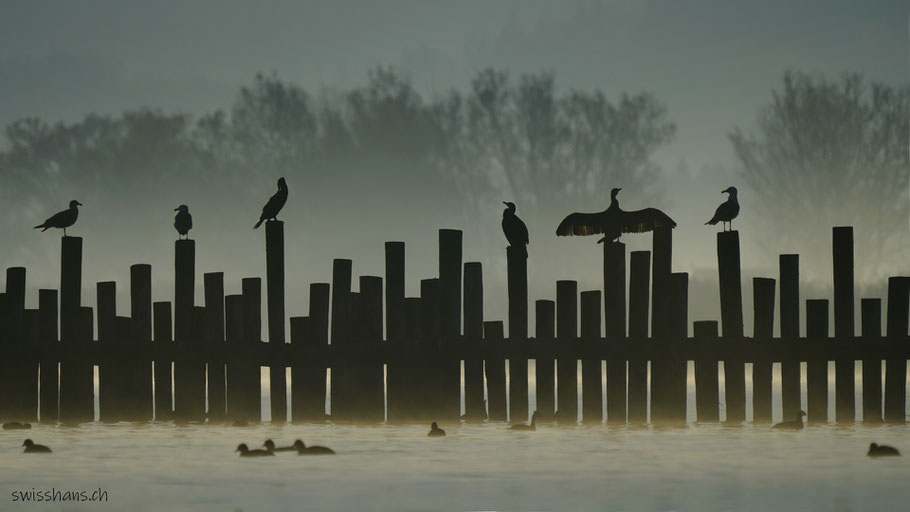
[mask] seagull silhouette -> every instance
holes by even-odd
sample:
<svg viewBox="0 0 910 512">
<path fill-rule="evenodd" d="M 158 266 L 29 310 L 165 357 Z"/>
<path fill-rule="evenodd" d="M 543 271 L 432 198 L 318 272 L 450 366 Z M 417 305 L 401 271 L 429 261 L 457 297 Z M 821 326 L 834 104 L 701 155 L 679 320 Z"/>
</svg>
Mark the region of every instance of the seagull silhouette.
<svg viewBox="0 0 910 512">
<path fill-rule="evenodd" d="M 181 205 L 173 211 L 179 212 L 175 215 L 174 222 L 174 226 L 177 231 L 179 236 L 184 236 L 188 238 L 188 232 L 192 227 L 192 217 L 188 210 L 187 205 Z"/>
<path fill-rule="evenodd" d="M 78 217 L 78 206 L 82 206 L 82 204 L 75 200 L 71 200 L 69 204 L 69 208 L 55 214 L 49 218 L 42 224 L 33 227 L 36 229 L 42 228 L 42 232 L 50 228 L 62 228 L 64 231 L 64 236 L 66 236 L 66 228 L 71 227 L 76 221 Z"/>
<path fill-rule="evenodd" d="M 278 190 L 269 200 L 263 208 L 259 221 L 254 225 L 254 229 L 258 228 L 265 220 L 275 220 L 278 214 L 285 204 L 288 196 L 288 189 L 284 177 L 282 177 L 277 181 Z"/>
<path fill-rule="evenodd" d="M 732 230 L 732 222 L 738 215 L 740 208 L 737 197 L 737 189 L 734 187 L 729 187 L 721 192 L 729 194 L 728 199 L 717 208 L 715 214 L 709 221 L 704 224 L 709 225 L 715 225 L 720 221 L 725 232 L 726 230 L 725 223 L 730 223 L 730 230 Z"/>
</svg>

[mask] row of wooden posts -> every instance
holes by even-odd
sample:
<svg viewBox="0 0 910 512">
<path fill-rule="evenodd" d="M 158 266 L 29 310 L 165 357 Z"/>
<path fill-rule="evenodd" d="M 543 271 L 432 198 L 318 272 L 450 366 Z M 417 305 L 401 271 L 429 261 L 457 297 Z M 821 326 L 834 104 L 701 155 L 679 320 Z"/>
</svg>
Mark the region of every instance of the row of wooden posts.
<svg viewBox="0 0 910 512">
<path fill-rule="evenodd" d="M 331 418 L 335 421 L 414 421 L 459 419 L 462 396 L 466 420 L 526 420 L 529 394 L 528 360 L 535 360 L 537 409 L 543 417 L 575 424 L 580 412 L 584 422 L 645 423 L 686 421 L 687 362 L 694 361 L 697 421 L 719 421 L 718 363 L 723 360 L 726 421 L 746 420 L 746 363 L 752 363 L 752 415 L 755 422 L 771 421 L 772 364 L 780 362 L 782 410 L 787 419 L 800 409 L 800 362 L 806 362 L 808 420 L 828 421 L 828 361 L 835 361 L 835 415 L 837 422 L 854 422 L 854 365 L 862 360 L 862 419 L 869 422 L 905 422 L 910 296 L 910 277 L 889 278 L 886 332 L 882 337 L 881 298 L 861 299 L 861 337 L 854 334 L 854 255 L 852 226 L 833 228 L 834 337 L 829 337 L 829 300 L 805 300 L 806 337 L 800 337 L 799 255 L 780 255 L 780 279 L 753 278 L 754 332 L 750 339 L 744 334 L 739 232 L 718 232 L 717 242 L 722 331 L 716 321 L 694 321 L 694 337 L 688 337 L 688 274 L 671 271 L 672 230 L 660 228 L 653 233 L 653 250 L 629 252 L 629 281 L 626 287 L 626 247 L 618 242 L 604 244 L 604 289 L 580 292 L 576 281 L 557 281 L 556 300 L 535 300 L 535 338 L 528 335 L 527 260 L 519 249 L 508 248 L 508 337 L 501 321 L 484 321 L 482 263 L 462 261 L 462 231 L 439 230 L 439 276 L 420 281 L 420 297 L 405 297 L 405 243 L 385 243 L 385 277 L 360 276 L 358 293 L 352 290 L 352 260 L 334 259 L 332 283 L 311 283 L 308 316 L 290 317 L 290 343 L 285 342 L 285 275 L 283 222 L 266 223 L 266 284 L 268 344 L 261 341 L 261 279 L 243 278 L 241 294 L 225 296 L 222 272 L 203 275 L 205 305 L 194 305 L 195 241 L 178 239 L 175 248 L 175 302 L 152 302 L 152 268 L 142 263 L 130 267 L 130 318 L 116 314 L 116 282 L 98 282 L 96 309 L 82 305 L 82 238 L 62 237 L 60 291 L 39 289 L 38 309 L 25 309 L 26 271 L 22 267 L 7 268 L 5 292 L 0 293 L 0 420 L 82 422 L 94 418 L 94 365 L 99 369 L 100 421 L 260 419 L 260 366 L 269 366 L 271 421 L 288 418 L 286 368 L 290 368 L 292 421 L 324 421 L 327 369 L 331 369 Z M 582 373 L 582 411 L 577 411 L 577 361 Z M 775 296 L 779 296 L 780 337 L 774 338 Z M 606 397 L 602 396 L 602 361 L 606 362 Z M 882 392 L 882 360 L 886 366 Z"/>
</svg>

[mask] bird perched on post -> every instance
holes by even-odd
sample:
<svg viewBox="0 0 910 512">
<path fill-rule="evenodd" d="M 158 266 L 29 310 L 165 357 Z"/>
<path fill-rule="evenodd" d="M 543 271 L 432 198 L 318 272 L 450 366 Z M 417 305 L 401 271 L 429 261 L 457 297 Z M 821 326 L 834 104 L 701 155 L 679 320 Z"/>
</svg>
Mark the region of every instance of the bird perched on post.
<svg viewBox="0 0 910 512">
<path fill-rule="evenodd" d="M 516 214 L 516 207 L 514 203 L 510 202 L 502 202 L 508 207 L 503 211 L 502 222 L 502 230 L 510 245 L 510 246 L 520 250 L 524 258 L 527 258 L 527 249 L 526 247 L 529 242 L 529 237 L 527 228 L 525 224 Z"/>
<path fill-rule="evenodd" d="M 181 205 L 173 211 L 179 212 L 174 216 L 174 226 L 177 231 L 179 236 L 184 236 L 188 238 L 188 232 L 192 227 L 192 217 L 188 210 L 187 205 Z"/>
<path fill-rule="evenodd" d="M 732 186 L 722 191 L 722 193 L 729 193 L 728 199 L 717 208 L 714 216 L 704 225 L 716 225 L 716 223 L 721 222 L 725 232 L 726 230 L 725 223 L 730 222 L 730 230 L 732 230 L 732 220 L 737 217 L 740 209 L 737 197 L 737 189 Z"/>
<path fill-rule="evenodd" d="M 676 228 L 676 223 L 671 218 L 661 211 L 655 208 L 649 208 L 633 211 L 622 211 L 616 198 L 621 188 L 613 188 L 611 192 L 611 204 L 605 211 L 596 213 L 573 213 L 567 216 L 559 225 L 556 232 L 557 236 L 585 236 L 597 234 L 605 235 L 597 242 L 612 241 L 618 239 L 622 233 L 640 233 L 654 230 L 656 228 L 665 227 Z"/>
<path fill-rule="evenodd" d="M 269 200 L 263 208 L 259 221 L 254 225 L 254 229 L 258 228 L 265 220 L 275 220 L 278 214 L 285 204 L 288 196 L 288 189 L 284 177 L 280 177 L 277 183 L 278 190 Z"/>
<path fill-rule="evenodd" d="M 78 206 L 82 206 L 82 204 L 75 200 L 71 200 L 69 204 L 69 208 L 55 214 L 49 218 L 42 224 L 33 227 L 35 229 L 42 228 L 42 232 L 50 228 L 62 228 L 64 231 L 64 236 L 66 236 L 66 228 L 71 227 L 76 221 L 78 217 Z"/>
</svg>

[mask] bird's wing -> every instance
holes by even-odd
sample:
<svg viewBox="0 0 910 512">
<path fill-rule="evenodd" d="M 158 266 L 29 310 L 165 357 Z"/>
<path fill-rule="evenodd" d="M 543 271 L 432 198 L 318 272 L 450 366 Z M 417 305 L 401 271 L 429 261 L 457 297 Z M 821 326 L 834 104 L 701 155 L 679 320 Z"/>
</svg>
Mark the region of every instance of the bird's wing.
<svg viewBox="0 0 910 512">
<path fill-rule="evenodd" d="M 44 226 L 49 227 L 60 227 L 68 222 L 71 215 L 69 210 L 64 210 L 55 214 L 49 218 L 44 222 Z"/>
<path fill-rule="evenodd" d="M 676 223 L 671 218 L 661 211 L 655 208 L 648 208 L 640 210 L 623 212 L 622 219 L 622 232 L 629 233 L 640 233 L 650 231 L 656 228 L 663 227 L 676 228 Z"/>
<path fill-rule="evenodd" d="M 576 212 L 567 216 L 559 225 L 556 232 L 557 236 L 570 236 L 575 235 L 580 236 L 584 236 L 604 233 L 604 228 L 602 220 L 602 213 L 580 213 Z"/>
<path fill-rule="evenodd" d="M 266 219 L 275 217 L 283 207 L 287 198 L 287 194 L 282 194 L 280 190 L 270 197 L 268 201 L 263 207 L 261 217 L 261 219 Z"/>
<path fill-rule="evenodd" d="M 719 222 L 727 222 L 735 218 L 738 213 L 738 206 L 734 203 L 728 202 L 723 203 L 717 208 L 713 217 L 706 223 L 713 225 Z"/>
<path fill-rule="evenodd" d="M 519 226 L 519 232 L 521 240 L 525 245 L 529 244 L 529 235 L 527 227 L 524 222 L 516 217 L 517 223 L 518 228 Z"/>
</svg>

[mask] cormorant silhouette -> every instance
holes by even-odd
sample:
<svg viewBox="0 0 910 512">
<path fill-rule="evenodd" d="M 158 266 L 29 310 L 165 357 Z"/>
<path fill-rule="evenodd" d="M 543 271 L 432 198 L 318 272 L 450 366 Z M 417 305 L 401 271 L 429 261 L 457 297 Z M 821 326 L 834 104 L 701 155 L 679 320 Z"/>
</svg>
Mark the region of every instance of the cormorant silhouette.
<svg viewBox="0 0 910 512">
<path fill-rule="evenodd" d="M 659 227 L 665 227 L 676 228 L 676 223 L 671 218 L 661 211 L 655 208 L 649 208 L 633 211 L 622 211 L 616 198 L 621 188 L 613 188 L 611 192 L 611 204 L 605 211 L 597 213 L 573 213 L 567 216 L 559 225 L 556 232 L 557 236 L 569 236 L 576 235 L 585 236 L 597 234 L 605 235 L 597 242 L 612 241 L 618 239 L 622 233 L 640 233 L 650 231 Z"/>
<path fill-rule="evenodd" d="M 295 445 L 277 448 L 275 444 L 271 439 L 267 439 L 264 443 L 265 449 L 272 452 L 289 451 L 294 451 L 298 449 Z"/>
<path fill-rule="evenodd" d="M 731 186 L 721 192 L 729 194 L 728 199 L 717 208 L 714 216 L 704 225 L 715 225 L 720 221 L 725 232 L 726 230 L 725 223 L 730 223 L 730 230 L 732 230 L 732 222 L 738 215 L 740 208 L 737 198 L 737 189 Z"/>
<path fill-rule="evenodd" d="M 240 452 L 240 457 L 247 457 L 270 456 L 275 456 L 271 451 L 259 449 L 254 450 L 250 450 L 246 444 L 242 442 L 237 448 L 234 452 Z"/>
<path fill-rule="evenodd" d="M 68 209 L 58 212 L 49 218 L 42 224 L 33 227 L 36 229 L 42 228 L 42 232 L 50 228 L 62 228 L 64 231 L 64 236 L 66 236 L 66 228 L 71 227 L 76 221 L 78 217 L 78 206 L 82 206 L 82 204 L 75 200 L 71 200 Z"/>
<path fill-rule="evenodd" d="M 295 441 L 293 446 L 297 449 L 298 455 L 334 455 L 335 453 L 332 449 L 322 446 L 313 446 L 307 447 L 302 440 L 299 439 Z"/>
<path fill-rule="evenodd" d="M 428 437 L 442 437 L 446 436 L 446 432 L 443 429 L 439 428 L 436 422 L 432 422 L 431 429 L 428 433 Z"/>
<path fill-rule="evenodd" d="M 531 421 L 529 425 L 523 424 L 516 424 L 511 426 L 511 430 L 522 431 L 536 431 L 536 421 L 539 416 L 538 412 L 534 411 L 531 418 Z"/>
<path fill-rule="evenodd" d="M 803 429 L 804 426 L 802 421 L 802 417 L 807 415 L 805 411 L 799 410 L 796 414 L 796 418 L 791 421 L 785 421 L 774 425 L 771 429 L 780 429 L 799 430 Z"/>
<path fill-rule="evenodd" d="M 184 204 L 175 209 L 174 211 L 178 212 L 174 218 L 174 226 L 180 236 L 184 236 L 188 238 L 188 232 L 192 227 L 192 217 L 188 210 L 188 206 Z"/>
<path fill-rule="evenodd" d="M 22 444 L 25 448 L 23 453 L 52 453 L 52 451 L 49 447 L 42 445 L 36 444 L 30 439 L 26 439 Z"/>
<path fill-rule="evenodd" d="M 869 452 L 866 454 L 870 457 L 898 456 L 901 456 L 900 452 L 895 448 L 890 446 L 884 445 L 879 445 L 873 441 L 870 445 Z"/>
<path fill-rule="evenodd" d="M 503 212 L 501 225 L 503 232 L 511 247 L 519 248 L 524 258 L 527 258 L 527 246 L 529 242 L 529 237 L 527 228 L 525 224 L 516 214 L 516 207 L 514 203 L 510 202 L 503 202 L 507 207 Z"/>
<path fill-rule="evenodd" d="M 254 229 L 258 228 L 265 220 L 275 220 L 278 214 L 286 203 L 288 193 L 288 189 L 284 177 L 280 177 L 277 183 L 278 191 L 272 195 L 268 202 L 264 206 L 259 221 L 254 225 Z"/>
</svg>

